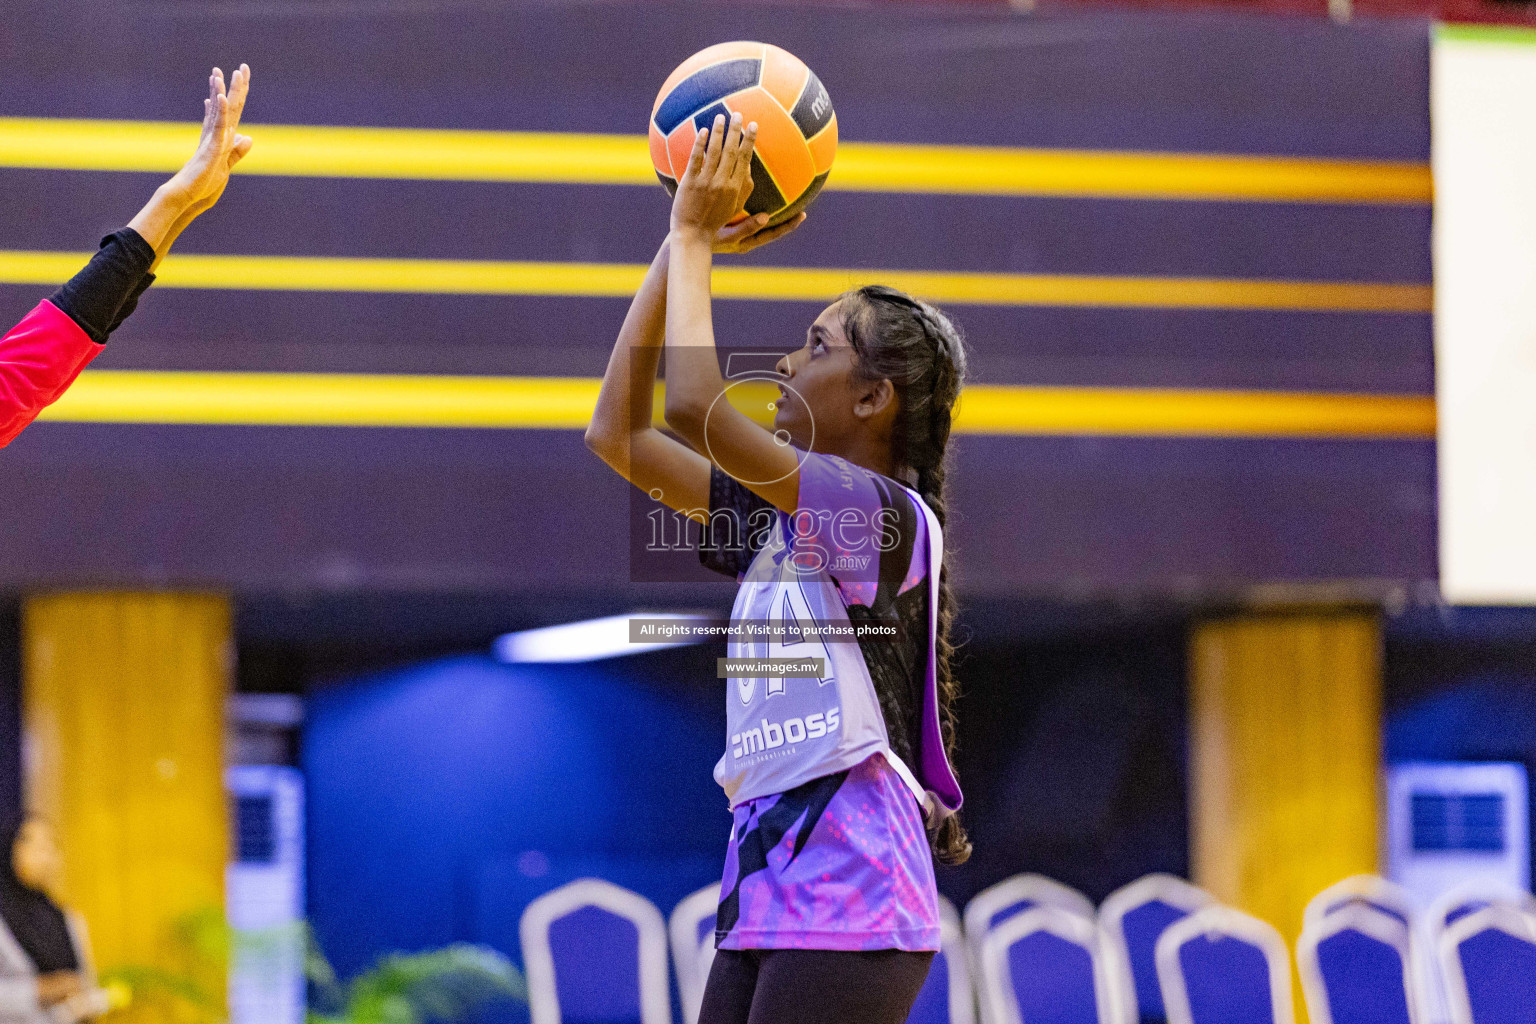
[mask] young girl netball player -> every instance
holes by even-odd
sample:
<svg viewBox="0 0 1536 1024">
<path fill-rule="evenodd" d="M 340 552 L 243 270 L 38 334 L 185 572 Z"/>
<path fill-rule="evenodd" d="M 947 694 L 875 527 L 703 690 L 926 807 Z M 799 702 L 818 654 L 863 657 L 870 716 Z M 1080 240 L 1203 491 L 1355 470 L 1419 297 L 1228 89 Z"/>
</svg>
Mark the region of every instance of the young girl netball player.
<svg viewBox="0 0 1536 1024">
<path fill-rule="evenodd" d="M 57 400 L 104 347 L 109 335 L 132 313 L 141 294 L 154 281 L 154 270 L 183 229 L 220 199 L 234 165 L 249 152 L 253 140 L 237 132 L 249 85 L 250 68 L 241 64 L 227 90 L 221 70 L 215 68 L 210 77 L 201 138 L 193 156 L 151 199 L 127 226 L 107 236 L 87 266 L 48 299 L 41 302 L 0 341 L 0 448 L 9 443 L 46 407 Z"/>
<path fill-rule="evenodd" d="M 755 125 L 742 126 L 738 117 L 699 134 L 672 207 L 671 230 L 633 302 L 607 369 L 587 443 L 636 486 L 707 525 L 702 560 L 741 581 L 732 620 L 790 628 L 770 642 L 732 639 L 731 657 L 810 656 L 821 661 L 820 676 L 728 679 L 728 740 L 716 772 L 733 808 L 713 963 L 700 1015 L 702 1024 L 802 1022 L 904 1022 L 940 942 L 933 858 L 960 863 L 971 850 L 954 814 L 962 799 L 946 752 L 952 733 L 947 600 L 941 576 L 945 451 L 966 361 L 957 331 L 940 311 L 889 288 L 867 287 L 847 294 L 820 313 L 801 348 L 782 359 L 773 433 L 730 406 L 714 345 L 710 299 L 711 251 L 746 251 L 792 230 L 805 216 L 774 228 L 761 216 L 726 227 L 749 193 Z M 803 630 L 811 625 L 895 624 L 897 638 L 828 643 Z M 667 356 L 666 421 L 686 445 L 652 425 L 652 390 L 663 342 Z"/>
</svg>

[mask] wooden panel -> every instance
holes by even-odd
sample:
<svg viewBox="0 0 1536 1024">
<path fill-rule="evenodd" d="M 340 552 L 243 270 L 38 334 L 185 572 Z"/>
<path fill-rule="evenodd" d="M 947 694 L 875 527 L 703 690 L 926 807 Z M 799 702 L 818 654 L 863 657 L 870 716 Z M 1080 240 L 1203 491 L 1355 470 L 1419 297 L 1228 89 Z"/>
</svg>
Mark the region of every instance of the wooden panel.
<svg viewBox="0 0 1536 1024">
<path fill-rule="evenodd" d="M 61 896 L 88 919 L 99 967 L 154 965 L 181 972 L 187 968 L 172 927 L 192 913 L 221 907 L 228 849 L 226 804 L 223 788 L 223 707 L 231 674 L 231 608 L 227 598 L 205 594 L 72 593 L 27 599 L 23 608 L 23 671 L 27 804 L 56 824 L 65 861 Z"/>
<path fill-rule="evenodd" d="M 1190 750 L 1192 867 L 1195 881 L 1224 901 L 1272 922 L 1294 947 L 1307 901 L 1324 887 L 1351 874 L 1378 870 L 1378 799 L 1381 752 L 1381 643 L 1379 622 L 1374 612 L 1326 610 L 1237 616 L 1199 624 L 1192 635 Z"/>
</svg>

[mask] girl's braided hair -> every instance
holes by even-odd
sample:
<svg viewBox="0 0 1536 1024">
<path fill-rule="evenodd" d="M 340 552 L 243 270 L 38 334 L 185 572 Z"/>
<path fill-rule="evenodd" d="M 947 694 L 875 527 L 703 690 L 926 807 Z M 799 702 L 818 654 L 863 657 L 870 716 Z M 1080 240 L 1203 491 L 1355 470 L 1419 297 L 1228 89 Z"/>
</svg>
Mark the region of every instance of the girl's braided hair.
<svg viewBox="0 0 1536 1024">
<path fill-rule="evenodd" d="M 891 380 L 899 402 L 898 425 L 893 435 L 895 465 L 916 475 L 915 488 L 943 527 L 946 522 L 945 485 L 948 468 L 948 447 L 954 407 L 965 378 L 967 363 L 962 335 L 949 318 L 938 309 L 897 290 L 873 284 L 844 294 L 841 308 L 843 328 L 856 355 L 856 373 L 865 381 Z M 941 725 L 946 754 L 954 761 L 957 684 L 952 671 L 954 648 L 950 635 L 955 603 L 949 581 L 949 552 L 946 545 L 940 576 L 936 659 Z M 950 814 L 930 830 L 930 842 L 940 863 L 963 864 L 973 849 L 957 814 Z"/>
</svg>

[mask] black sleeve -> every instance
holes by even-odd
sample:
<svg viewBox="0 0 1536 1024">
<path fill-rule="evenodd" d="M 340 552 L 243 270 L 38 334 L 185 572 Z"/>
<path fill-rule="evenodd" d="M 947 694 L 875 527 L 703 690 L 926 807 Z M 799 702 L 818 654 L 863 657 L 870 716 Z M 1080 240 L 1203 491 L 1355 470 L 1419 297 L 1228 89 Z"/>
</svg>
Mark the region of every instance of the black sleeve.
<svg viewBox="0 0 1536 1024">
<path fill-rule="evenodd" d="M 104 344 L 109 336 L 133 311 L 141 294 L 153 283 L 155 276 L 149 272 L 155 258 L 154 250 L 134 229 L 125 227 L 103 238 L 99 250 L 85 267 L 59 289 L 49 301 L 72 318 L 95 343 Z"/>
<path fill-rule="evenodd" d="M 757 495 L 716 466 L 711 466 L 709 520 L 701 527 L 699 543 L 700 562 L 706 568 L 735 579 L 745 573 L 761 547 L 777 517 L 777 511 L 771 503 Z"/>
</svg>

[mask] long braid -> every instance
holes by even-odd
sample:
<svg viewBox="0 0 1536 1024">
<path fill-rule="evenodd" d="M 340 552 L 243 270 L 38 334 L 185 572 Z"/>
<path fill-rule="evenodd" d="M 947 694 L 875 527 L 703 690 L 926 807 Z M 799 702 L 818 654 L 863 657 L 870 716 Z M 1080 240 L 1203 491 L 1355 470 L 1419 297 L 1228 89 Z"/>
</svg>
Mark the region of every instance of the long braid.
<svg viewBox="0 0 1536 1024">
<path fill-rule="evenodd" d="M 885 286 L 866 286 L 845 296 L 845 330 L 858 355 L 860 371 L 868 379 L 890 379 L 899 398 L 902 425 L 893 441 L 897 463 L 916 473 L 916 489 L 943 528 L 947 526 L 945 484 L 948 471 L 948 446 L 953 412 L 966 372 L 965 352 L 959 331 L 942 311 Z M 960 691 L 952 667 L 955 648 L 950 634 L 956 605 L 949 578 L 950 549 L 947 543 L 940 571 L 935 649 L 941 729 L 945 750 L 953 766 L 956 747 L 956 705 Z M 973 848 L 956 813 L 944 816 L 928 837 L 938 861 L 960 865 L 970 857 Z"/>
</svg>

